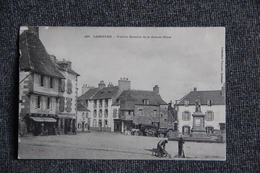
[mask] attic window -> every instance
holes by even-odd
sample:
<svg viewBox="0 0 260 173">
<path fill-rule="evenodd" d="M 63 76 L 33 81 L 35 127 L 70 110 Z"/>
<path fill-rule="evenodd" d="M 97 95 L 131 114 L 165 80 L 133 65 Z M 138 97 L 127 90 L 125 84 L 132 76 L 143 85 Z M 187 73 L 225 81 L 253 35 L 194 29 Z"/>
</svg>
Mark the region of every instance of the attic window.
<svg viewBox="0 0 260 173">
<path fill-rule="evenodd" d="M 143 104 L 145 105 L 149 105 L 149 100 L 143 100 Z"/>
<path fill-rule="evenodd" d="M 211 99 L 207 100 L 207 106 L 212 106 L 213 101 L 214 100 Z"/>
<path fill-rule="evenodd" d="M 184 106 L 187 107 L 189 106 L 189 100 L 184 100 Z"/>
</svg>

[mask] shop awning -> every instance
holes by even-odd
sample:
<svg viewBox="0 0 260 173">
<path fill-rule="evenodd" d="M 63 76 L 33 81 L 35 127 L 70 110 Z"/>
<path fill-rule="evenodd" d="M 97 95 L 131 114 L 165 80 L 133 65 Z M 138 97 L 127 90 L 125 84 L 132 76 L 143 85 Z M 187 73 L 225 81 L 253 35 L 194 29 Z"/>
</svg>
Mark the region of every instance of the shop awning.
<svg viewBox="0 0 260 173">
<path fill-rule="evenodd" d="M 57 120 L 53 118 L 45 117 L 29 117 L 32 119 L 36 122 L 56 122 Z"/>
</svg>

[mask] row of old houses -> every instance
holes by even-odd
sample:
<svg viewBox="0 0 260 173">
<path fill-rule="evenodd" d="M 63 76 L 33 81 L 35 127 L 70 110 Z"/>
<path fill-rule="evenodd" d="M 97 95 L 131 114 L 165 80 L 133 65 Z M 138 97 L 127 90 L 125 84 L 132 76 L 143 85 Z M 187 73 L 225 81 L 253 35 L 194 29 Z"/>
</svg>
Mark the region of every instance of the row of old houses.
<svg viewBox="0 0 260 173">
<path fill-rule="evenodd" d="M 139 90 L 135 90 L 131 89 L 131 81 L 126 78 L 122 78 L 118 80 L 118 86 L 113 86 L 110 82 L 106 87 L 106 84 L 101 80 L 97 87 L 89 87 L 89 89 L 85 89 L 89 86 L 83 85 L 82 91 L 86 93 L 84 93 L 78 97 L 78 131 L 85 131 L 90 130 L 116 132 L 130 133 L 132 129 L 140 129 L 141 124 L 156 124 L 166 122 L 173 122 L 176 120 L 173 115 L 169 114 L 168 108 L 168 104 L 162 99 L 159 93 L 159 87 L 156 85 L 151 91 Z"/>
<path fill-rule="evenodd" d="M 83 94 L 78 97 L 78 131 L 90 131 L 88 130 L 130 133 L 135 129 L 140 129 L 142 125 L 156 125 L 159 127 L 171 127 L 185 137 L 192 136 L 198 128 L 207 136 L 219 133 L 219 134 L 225 131 L 225 86 L 221 90 L 199 91 L 195 88 L 181 99 L 173 103 L 168 104 L 160 97 L 158 85 L 154 86 L 152 90 L 148 91 L 131 89 L 131 82 L 126 78 L 121 78 L 118 82 L 118 86 L 113 86 L 110 82 L 108 86 L 105 85 L 104 81 L 100 81 L 97 87 L 91 87 L 84 84 L 82 89 Z M 200 116 L 196 115 L 196 102 L 200 102 Z"/>
<path fill-rule="evenodd" d="M 23 31 L 20 35 L 20 57 L 19 61 L 20 75 L 19 110 L 19 119 L 20 127 L 25 127 L 19 131 L 24 131 L 38 135 L 61 134 L 76 133 L 76 117 L 77 83 L 79 74 L 72 70 L 71 63 L 70 61 L 63 60 L 61 61 L 57 60 L 55 56 L 49 55 L 39 38 L 38 27 L 29 27 L 28 30 Z"/>
</svg>

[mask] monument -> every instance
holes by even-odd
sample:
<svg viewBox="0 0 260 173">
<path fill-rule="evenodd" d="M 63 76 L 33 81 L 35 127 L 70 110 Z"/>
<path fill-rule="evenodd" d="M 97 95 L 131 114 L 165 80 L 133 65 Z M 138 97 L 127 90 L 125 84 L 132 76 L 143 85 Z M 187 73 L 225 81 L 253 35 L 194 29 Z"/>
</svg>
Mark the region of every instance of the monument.
<svg viewBox="0 0 260 173">
<path fill-rule="evenodd" d="M 207 138 L 207 135 L 205 127 L 205 114 L 202 113 L 201 108 L 201 104 L 200 100 L 196 100 L 195 106 L 196 108 L 194 113 L 192 114 L 193 118 L 193 126 L 191 130 L 191 136 L 194 138 Z"/>
</svg>

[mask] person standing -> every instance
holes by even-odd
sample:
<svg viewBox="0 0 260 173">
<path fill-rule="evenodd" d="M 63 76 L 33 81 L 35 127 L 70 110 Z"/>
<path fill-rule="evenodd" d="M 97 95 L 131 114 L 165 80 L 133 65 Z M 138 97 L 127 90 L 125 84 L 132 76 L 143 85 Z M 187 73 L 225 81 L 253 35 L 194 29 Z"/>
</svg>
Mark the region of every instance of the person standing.
<svg viewBox="0 0 260 173">
<path fill-rule="evenodd" d="M 178 142 L 178 157 L 182 157 L 185 158 L 183 147 L 184 142 L 185 143 L 183 139 L 183 137 L 180 137 L 179 141 Z"/>
</svg>

